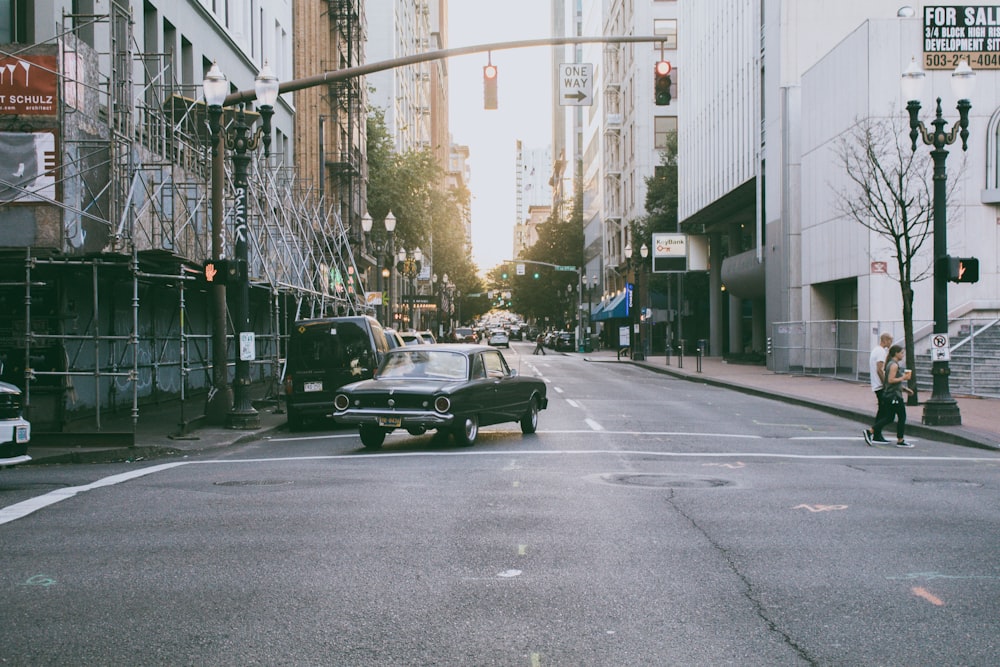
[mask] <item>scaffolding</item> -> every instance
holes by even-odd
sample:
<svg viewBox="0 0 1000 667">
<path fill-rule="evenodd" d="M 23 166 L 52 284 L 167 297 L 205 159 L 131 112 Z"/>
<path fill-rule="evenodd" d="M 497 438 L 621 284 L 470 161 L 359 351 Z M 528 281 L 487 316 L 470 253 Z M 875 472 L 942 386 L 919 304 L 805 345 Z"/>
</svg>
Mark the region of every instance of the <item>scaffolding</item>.
<svg viewBox="0 0 1000 667">
<path fill-rule="evenodd" d="M 59 161 L 49 170 L 58 183 L 53 196 L 34 196 L 32 214 L 59 232 L 0 252 L 0 305 L 15 316 L 0 331 L 3 379 L 23 387 L 27 413 L 38 431 L 105 429 L 109 423 L 136 425 L 145 406 L 178 403 L 182 426 L 202 412 L 204 398 L 214 389 L 211 346 L 212 304 L 200 267 L 211 256 L 210 173 L 211 156 L 204 105 L 196 101 L 199 91 L 178 84 L 169 54 L 139 52 L 128 5 L 112 0 L 105 15 L 64 14 L 62 31 L 47 47 L 59 53 Z M 282 377 L 288 329 L 296 318 L 367 313 L 350 237 L 337 206 L 327 205 L 321 194 L 302 184 L 281 153 L 251 156 L 248 207 L 251 315 L 257 343 L 252 379 L 266 388 L 266 397 L 277 398 Z M 226 160 L 224 202 L 227 248 L 234 224 L 231 161 Z M 234 359 L 232 323 L 228 316 L 227 359 Z M 10 202 L 0 203 L 0 219 L 15 212 Z M 363 174 L 358 170 L 349 189 L 360 191 Z"/>
</svg>

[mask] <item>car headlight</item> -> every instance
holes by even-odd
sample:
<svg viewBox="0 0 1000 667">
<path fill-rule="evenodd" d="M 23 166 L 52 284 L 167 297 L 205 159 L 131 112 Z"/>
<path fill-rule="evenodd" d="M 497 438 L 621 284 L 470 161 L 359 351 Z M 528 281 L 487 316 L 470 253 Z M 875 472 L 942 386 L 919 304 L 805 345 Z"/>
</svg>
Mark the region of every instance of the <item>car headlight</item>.
<svg viewBox="0 0 1000 667">
<path fill-rule="evenodd" d="M 346 410 L 349 406 L 349 398 L 344 394 L 338 394 L 334 400 L 334 407 L 339 411 Z"/>
<path fill-rule="evenodd" d="M 434 408 L 436 412 L 442 413 L 446 413 L 450 408 L 451 403 L 449 398 L 446 396 L 438 396 L 434 401 Z"/>
</svg>

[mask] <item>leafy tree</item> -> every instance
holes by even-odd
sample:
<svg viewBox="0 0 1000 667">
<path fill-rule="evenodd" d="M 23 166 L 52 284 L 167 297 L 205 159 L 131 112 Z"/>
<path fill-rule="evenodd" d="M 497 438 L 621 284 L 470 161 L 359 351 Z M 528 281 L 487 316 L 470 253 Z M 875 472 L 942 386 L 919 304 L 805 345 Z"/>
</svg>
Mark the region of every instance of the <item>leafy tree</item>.
<svg viewBox="0 0 1000 667">
<path fill-rule="evenodd" d="M 526 264 L 524 276 L 511 276 L 513 285 L 514 309 L 527 318 L 543 321 L 548 318 L 549 322 L 557 326 L 573 327 L 576 315 L 578 273 L 567 271 L 555 271 L 553 267 L 540 265 Z M 583 221 L 583 201 L 582 184 L 578 177 L 574 184 L 573 206 L 569 218 L 564 220 L 555 211 L 539 228 L 539 237 L 536 243 L 525 251 L 522 258 L 562 266 L 582 267 L 584 242 Z M 537 271 L 538 278 L 533 277 Z"/>
<path fill-rule="evenodd" d="M 902 315 L 907 359 L 914 359 L 913 321 L 913 283 L 928 277 L 932 265 L 918 252 L 931 235 L 933 202 L 926 174 L 929 162 L 928 155 L 925 151 L 913 151 L 907 140 L 907 130 L 903 128 L 898 113 L 884 118 L 868 118 L 857 122 L 852 129 L 840 137 L 836 149 L 838 158 L 847 176 L 847 185 L 835 193 L 837 209 L 840 213 L 887 240 L 892 248 L 897 270 L 888 274 L 898 282 L 902 299 Z M 913 393 L 908 401 L 912 404 L 918 403 L 915 378 L 909 382 Z"/>
<path fill-rule="evenodd" d="M 481 291 L 481 283 L 471 258 L 464 232 L 464 224 L 469 206 L 468 190 L 447 190 L 443 189 L 444 173 L 430 148 L 397 153 L 385 122 L 384 111 L 373 107 L 367 119 L 368 210 L 373 219 L 381 221 L 391 210 L 398 221 L 393 240 L 397 249 L 403 247 L 411 250 L 419 246 L 433 262 L 434 271 L 440 279 L 446 274 L 462 295 Z M 386 231 L 376 224 L 372 231 L 373 241 L 384 242 Z M 463 320 L 473 316 L 475 308 L 471 304 L 467 309 L 460 307 Z"/>
</svg>

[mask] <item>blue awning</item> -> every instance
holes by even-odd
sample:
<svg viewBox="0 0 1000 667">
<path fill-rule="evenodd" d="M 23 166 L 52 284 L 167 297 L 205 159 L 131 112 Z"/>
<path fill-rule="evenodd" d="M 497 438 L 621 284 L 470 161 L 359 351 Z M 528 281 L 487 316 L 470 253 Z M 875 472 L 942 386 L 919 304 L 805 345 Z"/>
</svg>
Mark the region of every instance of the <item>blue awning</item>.
<svg viewBox="0 0 1000 667">
<path fill-rule="evenodd" d="M 594 321 L 627 317 L 627 309 L 626 292 L 622 292 L 611 300 L 602 304 L 602 308 L 597 311 L 592 317 Z"/>
</svg>

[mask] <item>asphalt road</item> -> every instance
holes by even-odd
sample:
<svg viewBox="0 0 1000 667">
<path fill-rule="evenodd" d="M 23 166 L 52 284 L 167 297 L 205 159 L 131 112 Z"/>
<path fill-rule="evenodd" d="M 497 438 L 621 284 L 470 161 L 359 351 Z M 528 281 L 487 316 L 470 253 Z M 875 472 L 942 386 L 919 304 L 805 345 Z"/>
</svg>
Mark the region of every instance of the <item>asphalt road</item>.
<svg viewBox="0 0 1000 667">
<path fill-rule="evenodd" d="M 923 440 L 912 450 L 865 447 L 855 422 L 811 410 L 655 374 L 630 365 L 588 363 L 573 355 L 530 356 L 532 344 L 513 344 L 511 365 L 548 380 L 550 403 L 534 436 L 522 436 L 516 424 L 486 428 L 472 449 L 394 433 L 379 453 L 364 452 L 354 431 L 317 431 L 289 434 L 207 455 L 134 464 L 24 467 L 0 471 L 0 664 L 199 665 L 990 665 L 1000 663 L 1000 518 L 1000 455 Z"/>
</svg>

